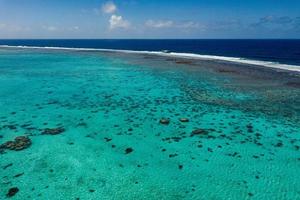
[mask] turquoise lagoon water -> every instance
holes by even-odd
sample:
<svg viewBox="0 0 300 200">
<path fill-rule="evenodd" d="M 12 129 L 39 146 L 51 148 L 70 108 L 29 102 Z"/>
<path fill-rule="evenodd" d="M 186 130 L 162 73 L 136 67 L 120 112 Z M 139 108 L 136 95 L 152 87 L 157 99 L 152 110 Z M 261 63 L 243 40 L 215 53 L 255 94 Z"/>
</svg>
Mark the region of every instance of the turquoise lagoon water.
<svg viewBox="0 0 300 200">
<path fill-rule="evenodd" d="M 28 148 L 18 151 L 3 149 L 0 155 L 0 199 L 120 199 L 300 199 L 300 152 L 300 91 L 297 84 L 285 84 L 287 78 L 279 72 L 267 72 L 253 71 L 237 72 L 236 68 L 232 69 L 233 64 L 201 61 L 179 61 L 174 59 L 130 54 L 48 50 L 7 49 L 3 48 L 0 53 L 0 145 L 19 136 L 28 136 L 32 143 Z M 44 129 L 62 127 L 66 130 L 58 135 L 42 135 Z M 15 187 L 19 189 L 14 196 L 8 197 L 8 190 Z M 171 122 L 167 125 L 159 123 L 161 118 L 169 118 Z M 200 129 L 206 134 L 192 134 L 196 129 Z M 190 122 L 181 122 L 179 118 L 188 118 Z"/>
</svg>

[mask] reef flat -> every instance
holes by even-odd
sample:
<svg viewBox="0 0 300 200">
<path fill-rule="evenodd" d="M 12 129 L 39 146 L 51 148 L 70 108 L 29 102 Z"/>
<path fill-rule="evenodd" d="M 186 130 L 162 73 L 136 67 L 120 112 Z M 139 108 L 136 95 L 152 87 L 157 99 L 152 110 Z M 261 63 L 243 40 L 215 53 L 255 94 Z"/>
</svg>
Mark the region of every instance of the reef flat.
<svg viewBox="0 0 300 200">
<path fill-rule="evenodd" d="M 120 53 L 53 50 L 0 49 L 0 199 L 72 199 L 76 200 L 97 199 L 269 199 L 300 200 L 300 178 L 298 174 L 300 169 L 300 74 L 256 66 L 209 60 L 200 60 Z"/>
</svg>

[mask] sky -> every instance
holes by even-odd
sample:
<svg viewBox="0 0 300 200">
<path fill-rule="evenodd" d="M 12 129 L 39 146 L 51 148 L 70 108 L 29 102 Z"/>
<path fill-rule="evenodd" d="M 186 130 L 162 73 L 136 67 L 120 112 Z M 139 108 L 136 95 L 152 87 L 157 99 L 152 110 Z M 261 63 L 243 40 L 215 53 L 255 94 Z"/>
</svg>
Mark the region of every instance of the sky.
<svg viewBox="0 0 300 200">
<path fill-rule="evenodd" d="M 207 39 L 218 38 L 222 39 L 229 38 L 238 39 L 247 38 L 251 39 L 270 38 L 296 38 L 300 39 L 300 0 L 115 0 L 111 1 L 101 0 L 0 0 L 0 38 L 5 39 L 11 38 L 20 39 L 32 38 L 41 39 L 74 38 L 93 39 L 97 38 L 102 39 L 174 39 L 178 38 L 187 39 L 197 38 L 202 39 Z"/>
</svg>

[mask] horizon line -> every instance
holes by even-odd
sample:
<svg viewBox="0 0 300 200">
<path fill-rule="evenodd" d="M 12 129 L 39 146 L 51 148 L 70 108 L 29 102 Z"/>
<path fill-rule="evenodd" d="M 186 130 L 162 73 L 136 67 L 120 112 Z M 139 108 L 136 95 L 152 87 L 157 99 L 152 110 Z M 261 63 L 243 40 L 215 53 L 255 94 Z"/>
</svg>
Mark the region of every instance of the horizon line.
<svg viewBox="0 0 300 200">
<path fill-rule="evenodd" d="M 0 38 L 0 40 L 300 40 L 300 38 Z"/>
</svg>

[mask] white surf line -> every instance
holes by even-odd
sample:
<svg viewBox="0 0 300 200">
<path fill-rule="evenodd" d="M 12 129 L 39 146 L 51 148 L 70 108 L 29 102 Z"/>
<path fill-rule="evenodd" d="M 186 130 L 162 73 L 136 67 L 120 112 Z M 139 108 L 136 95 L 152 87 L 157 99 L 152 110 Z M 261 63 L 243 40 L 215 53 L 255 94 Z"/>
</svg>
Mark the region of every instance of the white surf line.
<svg viewBox="0 0 300 200">
<path fill-rule="evenodd" d="M 141 54 L 156 55 L 168 57 L 183 58 L 195 59 L 206 60 L 216 60 L 237 63 L 255 65 L 277 69 L 292 71 L 296 72 L 300 72 L 300 66 L 277 63 L 278 62 L 263 61 L 247 59 L 236 57 L 215 56 L 211 55 L 205 55 L 189 53 L 179 53 L 171 52 L 169 53 L 157 51 L 146 51 L 124 50 L 107 49 L 85 48 L 79 48 L 57 47 L 49 47 L 27 46 L 16 46 L 4 45 L 0 45 L 0 48 L 11 48 L 34 49 L 40 49 L 59 50 L 82 51 L 90 51 L 113 52 L 126 53 Z"/>
</svg>

